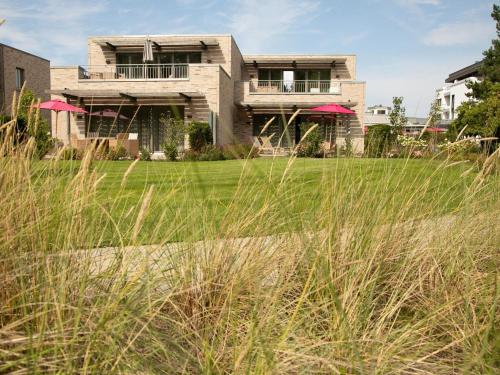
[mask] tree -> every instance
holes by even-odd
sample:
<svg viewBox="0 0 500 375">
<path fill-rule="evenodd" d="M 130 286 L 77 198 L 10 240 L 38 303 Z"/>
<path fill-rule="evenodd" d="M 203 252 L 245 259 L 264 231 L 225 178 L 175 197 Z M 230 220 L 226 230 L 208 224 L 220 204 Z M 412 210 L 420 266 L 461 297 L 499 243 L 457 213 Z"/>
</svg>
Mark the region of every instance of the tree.
<svg viewBox="0 0 500 375">
<path fill-rule="evenodd" d="M 438 98 L 436 97 L 431 104 L 428 117 L 429 119 L 429 124 L 431 127 L 435 127 L 439 122 L 441 118 L 441 108 L 440 103 Z"/>
<path fill-rule="evenodd" d="M 492 18 L 496 21 L 497 38 L 493 40 L 490 48 L 483 52 L 484 58 L 479 72 L 482 79 L 478 82 L 470 82 L 466 85 L 472 91 L 467 95 L 472 99 L 458 107 L 458 115 L 456 120 L 452 124 L 452 130 L 458 133 L 467 126 L 463 134 L 466 135 L 479 135 L 485 137 L 500 135 L 500 120 L 499 120 L 500 108 L 500 6 L 493 4 Z"/>
<path fill-rule="evenodd" d="M 406 110 L 404 106 L 403 107 L 403 103 L 404 97 L 393 97 L 393 109 L 389 116 L 390 122 L 396 134 L 403 134 L 403 130 L 407 123 Z"/>
</svg>

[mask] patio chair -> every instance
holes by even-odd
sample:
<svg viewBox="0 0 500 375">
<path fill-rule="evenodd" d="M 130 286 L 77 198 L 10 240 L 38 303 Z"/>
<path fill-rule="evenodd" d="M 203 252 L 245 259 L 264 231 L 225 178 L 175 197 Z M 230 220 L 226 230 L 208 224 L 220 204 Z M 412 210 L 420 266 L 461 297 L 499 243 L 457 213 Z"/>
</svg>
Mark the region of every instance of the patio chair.
<svg viewBox="0 0 500 375">
<path fill-rule="evenodd" d="M 321 145 L 321 152 L 322 152 L 324 157 L 328 157 L 334 155 L 335 153 L 335 143 L 330 141 L 323 141 Z"/>
<path fill-rule="evenodd" d="M 257 136 L 253 136 L 252 138 L 253 142 L 252 144 L 253 148 L 257 149 L 258 151 L 262 146 L 262 144 Z"/>
<path fill-rule="evenodd" d="M 271 144 L 271 140 L 275 133 L 274 133 L 269 136 L 261 136 L 260 139 L 262 143 L 262 144 L 259 149 L 259 154 L 274 154 L 275 150 L 274 146 Z"/>
</svg>

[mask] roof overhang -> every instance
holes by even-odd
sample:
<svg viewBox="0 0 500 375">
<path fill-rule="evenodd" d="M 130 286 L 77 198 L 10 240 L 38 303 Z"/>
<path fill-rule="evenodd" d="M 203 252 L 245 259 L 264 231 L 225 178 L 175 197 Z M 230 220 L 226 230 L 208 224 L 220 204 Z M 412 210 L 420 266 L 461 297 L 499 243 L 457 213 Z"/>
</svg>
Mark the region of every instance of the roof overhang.
<svg viewBox="0 0 500 375">
<path fill-rule="evenodd" d="M 284 103 L 280 102 L 261 102 L 257 103 L 253 102 L 241 102 L 237 103 L 238 106 L 244 109 L 248 112 L 259 113 L 292 113 L 301 108 L 301 113 L 327 117 L 332 114 L 326 113 L 322 113 L 314 111 L 309 111 L 309 109 L 320 106 L 331 104 L 331 100 L 327 102 L 317 102 L 313 103 L 309 102 Z M 347 101 L 349 102 L 336 102 L 336 104 L 349 108 L 357 105 L 357 102 Z"/>
<path fill-rule="evenodd" d="M 455 81 L 459 81 L 468 78 L 473 77 L 477 77 L 479 74 L 479 70 L 483 63 L 484 62 L 480 61 L 450 74 L 448 78 L 444 81 L 447 83 L 454 83 Z"/>
<path fill-rule="evenodd" d="M 270 57 L 262 56 L 244 56 L 244 64 L 247 65 L 257 67 L 287 67 L 296 68 L 299 66 L 325 66 L 334 67 L 337 65 L 345 65 L 347 59 L 346 57 L 332 56 L 268 56 Z"/>
<path fill-rule="evenodd" d="M 193 38 L 177 40 L 174 39 L 170 40 L 164 40 L 152 37 L 150 39 L 155 49 L 167 49 L 170 47 L 197 47 L 201 49 L 205 49 L 209 47 L 218 46 L 219 42 L 215 39 L 211 38 Z M 144 47 L 145 37 L 141 38 L 107 38 L 97 38 L 92 40 L 102 47 L 109 49 L 115 50 L 118 48 Z"/>
<path fill-rule="evenodd" d="M 131 104 L 146 104 L 150 103 L 155 104 L 180 104 L 190 102 L 194 99 L 200 99 L 205 98 L 204 94 L 197 92 L 186 92 L 182 91 L 176 92 L 158 92 L 154 93 L 148 92 L 134 92 L 110 90 L 73 90 L 68 89 L 64 90 L 47 90 L 46 92 L 50 94 L 60 95 L 71 100 L 80 101 L 99 104 L 100 103 L 108 101 L 114 103 L 119 102 Z"/>
</svg>

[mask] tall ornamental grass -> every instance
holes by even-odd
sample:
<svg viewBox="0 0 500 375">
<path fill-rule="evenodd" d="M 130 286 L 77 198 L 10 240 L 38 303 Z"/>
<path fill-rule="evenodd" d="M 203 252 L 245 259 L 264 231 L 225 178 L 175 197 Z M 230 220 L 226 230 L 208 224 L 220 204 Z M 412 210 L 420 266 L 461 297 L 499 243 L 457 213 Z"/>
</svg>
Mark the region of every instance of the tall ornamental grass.
<svg viewBox="0 0 500 375">
<path fill-rule="evenodd" d="M 32 138 L 20 144 L 15 141 L 14 121 L 1 126 L 0 156 L 0 373 L 123 374 L 490 374 L 499 372 L 499 278 L 500 220 L 499 179 L 494 167 L 498 160 L 498 150 L 480 168 L 468 167 L 455 183 L 464 185 L 458 196 L 447 196 L 447 188 L 437 189 L 447 171 L 459 167 L 446 159 L 428 177 L 407 183 L 404 169 L 390 169 L 391 160 L 379 160 L 388 167 L 379 172 L 368 168 L 360 174 L 336 164 L 323 177 L 313 197 L 298 196 L 302 183 L 291 178 L 295 160 L 292 156 L 276 180 L 273 167 L 260 178 L 276 183 L 253 185 L 246 178 L 255 166 L 250 160 L 242 164 L 240 180 L 231 200 L 218 207 L 225 215 L 214 225 L 213 204 L 187 200 L 180 209 L 169 205 L 186 186 L 180 180 L 168 193 L 157 194 L 158 186 L 145 184 L 142 197 L 118 218 L 111 212 L 125 194 L 137 162 L 132 163 L 121 177 L 119 192 L 104 204 L 97 196 L 105 174 L 94 169 L 93 154 L 99 150 L 89 149 L 68 178 L 58 153 L 51 161 L 38 162 L 32 157 L 36 146 Z M 310 200 L 314 213 L 305 220 L 297 208 L 298 198 L 304 210 Z M 102 238 L 111 230 L 118 246 L 102 247 Z M 454 208 L 442 213 L 438 207 L 453 199 Z M 143 226 L 154 212 L 158 226 Z M 130 223 L 124 230 L 123 219 Z"/>
</svg>

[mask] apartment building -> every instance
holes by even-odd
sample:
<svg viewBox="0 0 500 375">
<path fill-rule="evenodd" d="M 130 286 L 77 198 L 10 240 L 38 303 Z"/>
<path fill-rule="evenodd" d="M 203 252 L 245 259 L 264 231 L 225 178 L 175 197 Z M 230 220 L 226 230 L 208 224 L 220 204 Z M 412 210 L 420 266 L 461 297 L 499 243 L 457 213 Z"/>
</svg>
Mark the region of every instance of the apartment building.
<svg viewBox="0 0 500 375">
<path fill-rule="evenodd" d="M 251 143 L 252 137 L 260 134 L 265 123 L 272 117 L 277 117 L 264 133 L 277 135 L 271 138 L 275 144 L 281 138 L 281 146 L 291 147 L 299 141 L 304 132 L 301 126 L 304 122 L 314 121 L 320 124 L 320 131 L 341 146 L 349 136 L 356 152 L 363 152 L 363 113 L 365 97 L 365 83 L 356 81 L 356 55 L 242 55 L 232 35 L 152 35 L 148 36 L 112 36 L 90 37 L 88 41 L 88 60 L 85 66 L 52 67 L 50 95 L 86 109 L 90 115 L 78 115 L 59 118 L 58 138 L 69 143 L 68 134 L 79 139 L 91 136 L 114 137 L 119 133 L 137 133 L 140 146 L 155 151 L 160 151 L 164 132 L 162 119 L 179 118 L 185 121 L 209 121 L 216 144 Z M 308 110 L 314 106 L 336 103 L 355 111 L 355 115 L 319 115 Z M 105 109 L 121 114 L 110 120 L 94 114 Z M 290 126 L 286 126 L 289 118 L 298 109 L 302 110 Z"/>
<path fill-rule="evenodd" d="M 466 95 L 471 91 L 467 88 L 466 83 L 470 81 L 475 82 L 479 81 L 479 69 L 481 66 L 482 62 L 480 61 L 450 74 L 448 78 L 445 81 L 446 85 L 437 90 L 437 98 L 441 111 L 441 116 L 443 125 L 448 124 L 456 118 L 457 114 L 457 108 L 464 102 L 465 102 L 471 99 Z"/>
<path fill-rule="evenodd" d="M 19 95 L 22 86 L 26 81 L 26 87 L 33 91 L 35 95 L 43 101 L 48 100 L 49 96 L 46 91 L 50 88 L 50 61 L 40 57 L 7 45 L 0 43 L 0 113 L 10 114 L 12 101 L 14 94 Z"/>
</svg>

